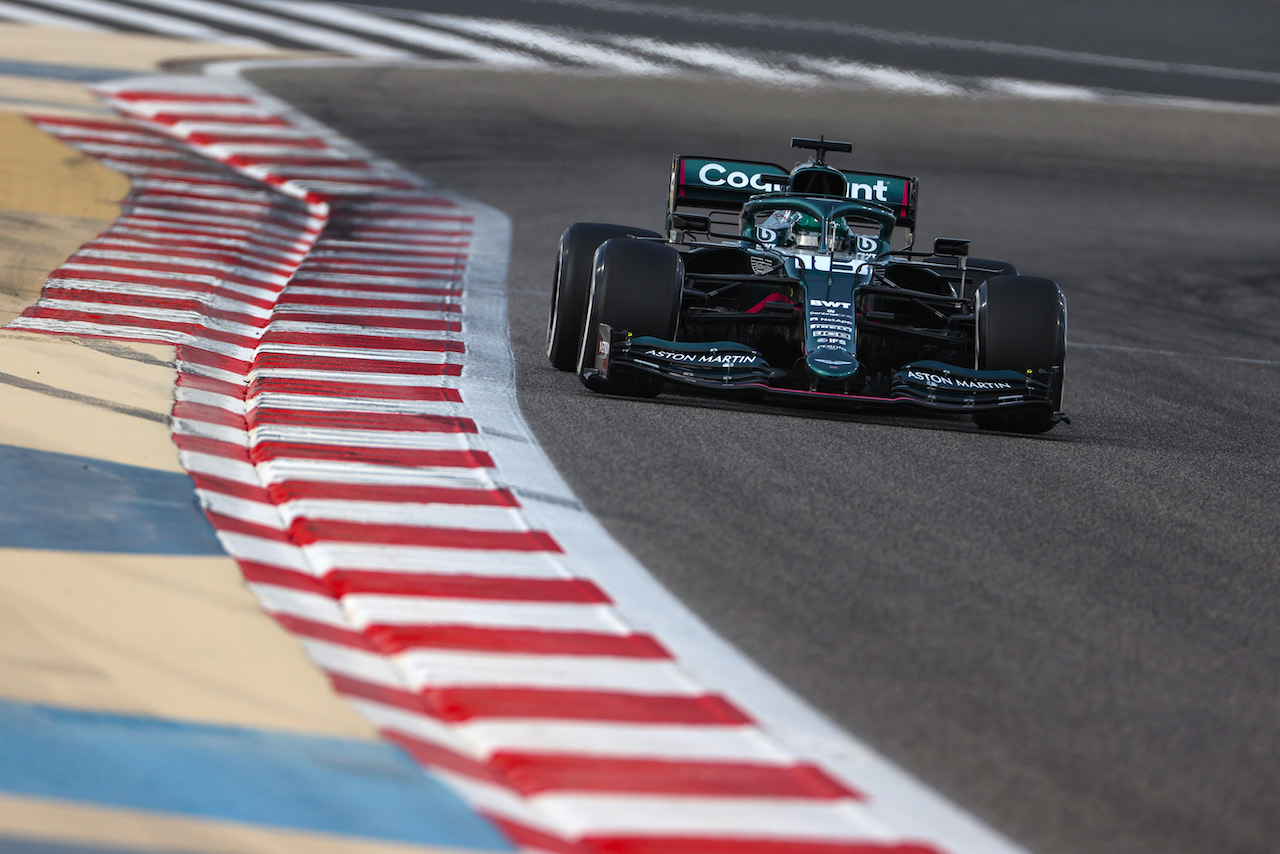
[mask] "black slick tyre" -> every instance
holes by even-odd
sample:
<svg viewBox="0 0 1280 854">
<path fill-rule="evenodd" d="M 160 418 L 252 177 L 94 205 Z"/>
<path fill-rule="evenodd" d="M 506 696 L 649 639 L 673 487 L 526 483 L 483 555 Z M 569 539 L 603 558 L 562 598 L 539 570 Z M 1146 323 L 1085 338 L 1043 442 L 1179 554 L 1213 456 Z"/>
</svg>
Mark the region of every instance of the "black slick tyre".
<svg viewBox="0 0 1280 854">
<path fill-rule="evenodd" d="M 611 238 L 631 236 L 661 238 L 656 232 L 621 225 L 581 222 L 570 225 L 561 236 L 556 261 L 547 337 L 547 357 L 555 368 L 566 371 L 576 370 L 589 292 L 594 255 L 598 247 Z"/>
<path fill-rule="evenodd" d="M 1051 387 L 1050 402 L 1043 407 L 976 413 L 973 420 L 984 429 L 1033 434 L 1047 432 L 1056 422 L 1054 415 L 1061 409 L 1066 348 L 1066 313 L 1065 300 L 1059 286 L 1051 280 L 1037 277 L 1004 275 L 991 277 L 979 287 L 975 299 L 977 331 L 977 369 L 982 370 L 1012 370 L 1020 372 L 1056 368 Z"/>
<path fill-rule="evenodd" d="M 615 330 L 628 332 L 635 336 L 651 336 L 667 340 L 674 339 L 678 323 L 683 287 L 683 267 L 679 253 L 668 244 L 623 238 L 608 240 L 596 253 L 586 320 L 581 338 L 577 362 L 580 379 L 592 390 L 615 394 L 653 396 L 661 391 L 664 383 L 658 378 L 615 370 L 607 380 L 592 372 L 598 345 L 598 325 L 603 322 Z"/>
</svg>

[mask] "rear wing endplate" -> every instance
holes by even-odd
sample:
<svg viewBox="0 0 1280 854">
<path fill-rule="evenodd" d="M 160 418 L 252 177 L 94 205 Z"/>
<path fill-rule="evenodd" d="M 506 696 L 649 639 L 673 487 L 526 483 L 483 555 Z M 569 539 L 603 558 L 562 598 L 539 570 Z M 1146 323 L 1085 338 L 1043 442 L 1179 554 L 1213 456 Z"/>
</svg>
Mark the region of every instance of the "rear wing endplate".
<svg viewBox="0 0 1280 854">
<path fill-rule="evenodd" d="M 787 192 L 791 173 L 780 166 L 771 163 L 676 155 L 673 159 L 668 215 L 680 209 L 697 208 L 738 211 L 748 199 L 759 194 Z M 911 177 L 841 170 L 848 181 L 847 198 L 873 202 L 889 207 L 895 213 L 897 225 L 914 230 L 917 210 L 918 179 Z"/>
</svg>

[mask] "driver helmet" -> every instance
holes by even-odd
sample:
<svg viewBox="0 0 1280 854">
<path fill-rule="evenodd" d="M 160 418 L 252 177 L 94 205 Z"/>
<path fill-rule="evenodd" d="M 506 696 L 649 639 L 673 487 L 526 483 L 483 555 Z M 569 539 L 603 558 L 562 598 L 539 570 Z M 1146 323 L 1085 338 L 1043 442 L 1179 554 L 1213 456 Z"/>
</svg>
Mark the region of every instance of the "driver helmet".
<svg viewBox="0 0 1280 854">
<path fill-rule="evenodd" d="M 824 245 L 821 220 L 802 211 L 785 209 L 772 212 L 761 224 L 757 232 L 762 241 L 782 247 L 816 250 L 821 249 Z M 835 245 L 839 246 L 848 243 L 849 229 L 841 221 L 838 225 L 837 237 L 838 241 Z"/>
<path fill-rule="evenodd" d="M 822 226 L 821 221 L 814 217 L 801 212 L 795 212 L 796 217 L 791 226 L 789 243 L 797 248 L 816 250 L 821 248 L 823 241 Z"/>
</svg>

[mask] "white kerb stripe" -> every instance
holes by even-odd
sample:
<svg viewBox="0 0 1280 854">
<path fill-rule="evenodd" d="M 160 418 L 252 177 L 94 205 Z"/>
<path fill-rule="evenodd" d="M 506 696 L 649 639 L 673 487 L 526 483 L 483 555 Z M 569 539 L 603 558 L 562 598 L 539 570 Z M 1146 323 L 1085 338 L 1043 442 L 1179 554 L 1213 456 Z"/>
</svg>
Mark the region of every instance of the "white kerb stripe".
<svg viewBox="0 0 1280 854">
<path fill-rule="evenodd" d="M 779 765 L 790 764 L 796 760 L 753 726 L 713 726 L 624 724 L 528 719 L 480 719 L 446 726 L 430 717 L 372 701 L 352 700 L 353 705 L 377 728 L 394 730 L 412 737 L 453 747 L 463 744 L 468 752 L 486 758 L 497 752 L 559 753 L 567 755 L 705 761 L 736 761 Z"/>
<path fill-rule="evenodd" d="M 752 839 L 761 837 L 794 840 L 846 842 L 884 842 L 898 839 L 863 807 L 851 799 L 820 802 L 806 799 L 765 798 L 720 798 L 685 795 L 675 796 L 558 793 L 530 796 L 530 801 L 554 815 L 558 826 L 571 837 L 598 835 L 653 836 L 680 835 Z"/>
<path fill-rule="evenodd" d="M 414 649 L 393 657 L 414 690 L 432 687 L 493 687 L 596 691 L 615 691 L 646 695 L 652 694 L 694 696 L 705 690 L 693 682 L 670 661 L 628 658 L 613 656 L 573 656 Z"/>
<path fill-rule="evenodd" d="M 607 605 L 495 602 L 482 600 L 416 596 L 384 596 L 368 594 L 348 594 L 342 598 L 343 606 L 350 615 L 351 624 L 360 629 L 373 625 L 456 625 L 501 629 L 516 629 L 596 633 L 621 636 L 629 633 L 629 629 Z"/>
<path fill-rule="evenodd" d="M 528 526 L 517 509 L 504 507 L 433 504 L 374 502 L 302 499 L 278 504 L 279 512 L 289 519 L 299 518 L 393 525 L 418 525 L 487 531 L 528 531 Z"/>
<path fill-rule="evenodd" d="M 565 579 L 572 577 L 555 555 L 543 553 L 491 553 L 441 548 L 381 549 L 371 556 L 368 548 L 359 546 L 345 547 L 339 544 L 326 543 L 304 547 L 307 557 L 316 573 L 323 574 L 336 569 L 354 566 L 376 571 L 437 575 L 470 575 L 497 578 Z"/>
<path fill-rule="evenodd" d="M 457 725 L 472 743 L 483 745 L 487 754 L 502 751 L 681 760 L 754 762 L 764 764 L 791 764 L 796 758 L 752 726 L 655 725 L 600 723 L 585 721 L 563 722 L 536 720 L 483 720 Z"/>
<path fill-rule="evenodd" d="M 564 837 L 564 828 L 556 825 L 551 817 L 511 789 L 452 772 L 442 767 L 434 767 L 432 773 L 464 796 L 466 800 L 480 811 L 494 814 L 540 830 L 557 837 Z"/>
<path fill-rule="evenodd" d="M 324 670 L 374 684 L 386 686 L 401 690 L 407 690 L 403 680 L 391 660 L 380 655 L 315 639 L 298 636 L 308 654 L 316 664 Z"/>
<path fill-rule="evenodd" d="M 218 537 L 224 543 L 229 554 L 235 555 L 239 559 L 252 561 L 302 572 L 311 572 L 310 567 L 302 551 L 295 546 L 250 535 L 218 531 Z"/>
<path fill-rule="evenodd" d="M 189 451 L 180 451 L 179 455 L 184 468 L 189 472 L 203 474 L 253 486 L 261 486 L 256 469 L 252 464 L 215 455 Z"/>
<path fill-rule="evenodd" d="M 301 618 L 345 629 L 351 629 L 346 613 L 338 601 L 322 595 L 295 590 L 270 584 L 252 583 L 247 585 L 258 598 L 263 609 L 267 611 Z"/>
</svg>

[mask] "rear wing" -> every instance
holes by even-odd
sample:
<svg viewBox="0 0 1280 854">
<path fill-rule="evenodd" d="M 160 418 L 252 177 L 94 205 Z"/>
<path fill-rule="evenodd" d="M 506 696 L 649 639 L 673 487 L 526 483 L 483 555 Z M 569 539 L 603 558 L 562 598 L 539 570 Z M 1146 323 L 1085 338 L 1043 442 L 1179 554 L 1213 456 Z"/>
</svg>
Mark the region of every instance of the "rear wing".
<svg viewBox="0 0 1280 854">
<path fill-rule="evenodd" d="M 668 214 L 687 208 L 698 208 L 738 211 L 748 199 L 759 194 L 787 192 L 791 173 L 776 164 L 752 161 L 741 161 L 677 155 L 673 159 Z M 911 177 L 841 170 L 848 183 L 847 198 L 873 202 L 889 207 L 895 213 L 897 225 L 914 230 L 917 210 L 918 179 Z"/>
</svg>

